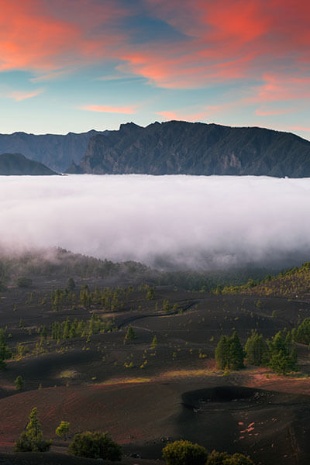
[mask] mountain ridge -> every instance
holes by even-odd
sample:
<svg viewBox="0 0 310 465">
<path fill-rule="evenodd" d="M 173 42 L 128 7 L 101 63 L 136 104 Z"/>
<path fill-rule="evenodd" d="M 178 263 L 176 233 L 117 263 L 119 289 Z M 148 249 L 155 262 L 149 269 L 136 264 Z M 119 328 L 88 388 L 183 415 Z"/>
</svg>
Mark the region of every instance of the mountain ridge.
<svg viewBox="0 0 310 465">
<path fill-rule="evenodd" d="M 23 132 L 16 132 L 12 134 L 0 134 L 0 153 L 20 153 L 32 160 L 40 162 L 57 172 L 64 172 L 72 162 L 79 163 L 87 148 L 89 139 L 96 134 L 101 134 L 108 131 L 101 131 L 91 130 L 84 133 L 76 133 L 70 132 L 66 135 L 56 134 L 44 134 L 40 135 L 30 134 Z"/>
<path fill-rule="evenodd" d="M 155 175 L 178 174 L 201 175 L 266 175 L 276 177 L 310 177 L 310 142 L 294 134 L 257 127 L 234 127 L 202 123 L 191 123 L 183 121 L 171 121 L 162 123 L 156 122 L 149 125 L 144 128 L 133 123 L 121 124 L 119 131 L 109 131 L 108 135 L 95 135 L 90 138 L 86 152 L 80 163 L 76 164 L 75 171 L 69 168 L 68 172 L 95 174 L 148 174 Z"/>
</svg>

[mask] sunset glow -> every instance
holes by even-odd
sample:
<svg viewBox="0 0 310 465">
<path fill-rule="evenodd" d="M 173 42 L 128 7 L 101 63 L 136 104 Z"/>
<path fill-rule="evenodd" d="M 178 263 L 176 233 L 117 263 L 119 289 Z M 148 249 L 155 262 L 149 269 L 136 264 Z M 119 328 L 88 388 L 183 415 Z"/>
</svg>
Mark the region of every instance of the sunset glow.
<svg viewBox="0 0 310 465">
<path fill-rule="evenodd" d="M 266 2 L 259 0 L 200 0 L 192 1 L 135 0 L 131 1 L 113 0 L 98 1 L 68 0 L 25 0 L 21 2 L 0 0 L 0 77 L 1 133 L 20 131 L 36 133 L 66 133 L 70 131 L 80 132 L 92 129 L 117 129 L 121 123 L 131 120 L 142 126 L 171 118 L 215 123 L 233 126 L 259 126 L 294 132 L 310 140 L 309 122 L 310 78 L 309 29 L 310 3 L 304 0 L 298 2 L 273 0 Z"/>
</svg>

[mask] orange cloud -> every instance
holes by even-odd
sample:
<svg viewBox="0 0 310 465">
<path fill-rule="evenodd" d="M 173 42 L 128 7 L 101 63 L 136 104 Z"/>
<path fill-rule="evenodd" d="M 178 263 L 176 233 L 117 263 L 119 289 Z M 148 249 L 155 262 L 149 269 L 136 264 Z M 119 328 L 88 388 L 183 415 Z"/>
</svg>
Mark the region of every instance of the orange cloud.
<svg viewBox="0 0 310 465">
<path fill-rule="evenodd" d="M 53 0 L 53 2 L 47 2 L 40 0 L 29 0 L 20 2 L 0 0 L 0 71 L 15 70 L 27 70 L 47 74 L 51 72 L 63 69 L 70 69 L 86 65 L 106 56 L 114 56 L 110 48 L 115 41 L 121 41 L 123 37 L 121 31 L 115 31 L 114 36 L 108 27 L 104 28 L 104 23 L 109 24 L 121 12 L 121 8 L 115 8 L 113 1 L 107 1 L 104 6 L 94 2 L 86 2 L 82 0 L 75 0 L 72 8 L 68 8 L 69 1 L 66 6 L 62 0 Z M 100 26 L 104 32 L 96 35 L 94 31 Z"/>
<path fill-rule="evenodd" d="M 161 60 L 156 51 L 149 51 L 149 56 L 145 51 L 145 61 L 139 65 L 129 58 L 128 62 L 133 72 L 139 73 L 158 85 L 166 87 L 194 87 L 198 85 L 206 85 L 218 80 L 241 79 L 256 79 L 263 75 L 267 70 L 288 73 L 297 66 L 302 71 L 298 65 L 303 64 L 306 70 L 310 60 L 309 52 L 310 34 L 308 24 L 310 13 L 310 3 L 305 0 L 298 1 L 298 8 L 294 0 L 270 0 L 267 5 L 260 0 L 224 0 L 218 3 L 210 0 L 183 1 L 181 9 L 179 1 L 146 0 L 152 13 L 184 34 L 184 42 L 160 50 Z M 151 61 L 152 69 L 148 66 Z"/>
<path fill-rule="evenodd" d="M 170 88 L 188 88 L 203 87 L 222 81 L 234 79 L 238 80 L 261 79 L 267 72 L 271 74 L 290 74 L 292 69 L 298 70 L 301 76 L 307 72 L 310 62 L 309 48 L 310 42 L 310 30 L 308 25 L 310 14 L 310 3 L 306 0 L 300 0 L 296 6 L 296 0 L 269 0 L 268 5 L 261 0 L 222 0 L 218 2 L 211 0 L 182 0 L 142 0 L 139 9 L 136 2 L 124 2 L 120 0 L 106 0 L 102 2 L 94 0 L 54 0 L 50 2 L 40 0 L 14 1 L 0 0 L 1 15 L 0 20 L 0 71 L 22 69 L 53 78 L 63 71 L 76 71 L 81 67 L 93 65 L 99 66 L 111 61 L 122 71 L 143 77 L 155 86 Z M 130 18 L 136 18 L 138 14 L 160 21 L 176 33 L 174 39 L 165 43 L 159 33 L 144 41 L 142 35 L 139 41 L 135 40 L 135 27 L 130 23 Z M 266 87 L 265 92 L 271 94 Z"/>
<path fill-rule="evenodd" d="M 111 113 L 133 114 L 136 112 L 136 107 L 131 106 L 133 107 L 128 106 L 126 107 L 118 107 L 102 105 L 86 105 L 79 108 L 88 111 L 96 112 Z"/>
</svg>

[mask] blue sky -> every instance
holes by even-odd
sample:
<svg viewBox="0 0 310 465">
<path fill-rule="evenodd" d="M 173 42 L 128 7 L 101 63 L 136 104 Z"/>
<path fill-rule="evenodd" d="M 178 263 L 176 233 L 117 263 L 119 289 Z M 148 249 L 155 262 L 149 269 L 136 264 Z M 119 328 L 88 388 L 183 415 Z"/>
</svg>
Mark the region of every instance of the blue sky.
<svg viewBox="0 0 310 465">
<path fill-rule="evenodd" d="M 258 126 L 292 132 L 310 140 L 310 31 L 309 27 L 310 3 L 305 0 L 217 0 L 172 0 L 168 1 L 156 0 L 32 0 L 14 1 L 0 0 L 0 133 L 27 132 L 38 134 L 53 133 L 83 132 L 92 129 L 118 129 L 120 124 L 131 121 L 144 127 L 155 121 L 180 120 L 210 122 L 233 126 Z"/>
</svg>

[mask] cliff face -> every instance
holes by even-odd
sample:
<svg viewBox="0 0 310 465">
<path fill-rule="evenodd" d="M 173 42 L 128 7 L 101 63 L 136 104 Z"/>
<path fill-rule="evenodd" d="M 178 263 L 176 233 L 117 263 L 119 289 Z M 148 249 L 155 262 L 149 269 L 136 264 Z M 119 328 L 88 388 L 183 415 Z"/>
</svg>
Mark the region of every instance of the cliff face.
<svg viewBox="0 0 310 465">
<path fill-rule="evenodd" d="M 51 135 L 53 134 L 39 135 L 30 134 L 19 132 L 8 135 L 0 134 L 0 153 L 22 153 L 29 159 L 37 161 L 46 165 L 57 172 L 64 172 L 72 162 L 79 163 L 86 150 L 90 138 L 95 135 L 104 133 L 92 130 L 86 133 L 79 134 L 71 133 L 64 135 Z"/>
<path fill-rule="evenodd" d="M 21 154 L 0 154 L 0 175 L 56 175 L 57 173 L 51 170 L 44 165 L 38 162 L 28 159 Z"/>
<path fill-rule="evenodd" d="M 157 175 L 172 174 L 215 175 L 265 175 L 279 177 L 310 177 L 310 142 L 289 133 L 280 132 L 259 128 L 233 128 L 214 124 L 192 123 L 172 121 L 165 123 L 155 123 L 144 128 L 131 123 L 122 125 L 118 131 L 111 131 L 106 135 L 96 135 L 90 139 L 86 152 L 78 168 L 79 172 L 98 174 L 127 174 L 136 173 Z"/>
</svg>

